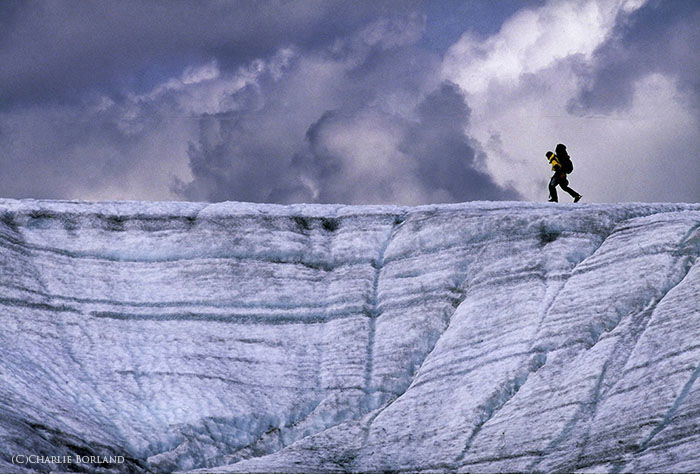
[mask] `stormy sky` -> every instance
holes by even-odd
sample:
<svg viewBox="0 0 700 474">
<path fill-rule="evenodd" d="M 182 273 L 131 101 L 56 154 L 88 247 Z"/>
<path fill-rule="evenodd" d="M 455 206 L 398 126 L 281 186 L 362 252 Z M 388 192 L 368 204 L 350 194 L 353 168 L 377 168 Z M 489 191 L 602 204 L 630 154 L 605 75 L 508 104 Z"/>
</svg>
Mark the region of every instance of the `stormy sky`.
<svg viewBox="0 0 700 474">
<path fill-rule="evenodd" d="M 134 1 L 0 1 L 0 197 L 108 200 L 116 199 L 391 204 L 418 204 L 480 200 L 546 200 L 549 171 L 544 153 L 565 142 L 576 166 L 569 182 L 589 202 L 700 201 L 700 54 L 700 2 L 696 0 L 534 0 L 524 1 L 416 0 Z"/>
</svg>

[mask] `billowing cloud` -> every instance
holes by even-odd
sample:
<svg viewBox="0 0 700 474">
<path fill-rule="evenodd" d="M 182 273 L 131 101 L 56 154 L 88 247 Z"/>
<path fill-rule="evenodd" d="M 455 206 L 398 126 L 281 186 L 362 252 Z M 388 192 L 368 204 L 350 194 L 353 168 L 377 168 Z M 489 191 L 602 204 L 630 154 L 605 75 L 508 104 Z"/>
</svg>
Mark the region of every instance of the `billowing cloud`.
<svg viewBox="0 0 700 474">
<path fill-rule="evenodd" d="M 299 202 L 396 203 L 408 204 L 475 199 L 514 199 L 518 193 L 494 183 L 478 160 L 478 145 L 465 134 L 469 111 L 460 92 L 450 84 L 438 84 L 432 71 L 436 70 L 437 58 L 419 51 L 412 46 L 420 37 L 423 21 L 419 16 L 410 16 L 402 19 L 376 21 L 354 35 L 336 42 L 326 50 L 315 54 L 298 54 L 279 70 L 276 79 L 266 74 L 239 93 L 258 96 L 257 104 L 201 118 L 201 133 L 188 150 L 194 180 L 178 184 L 177 190 L 188 199 L 216 201 L 230 199 L 264 202 Z"/>
<path fill-rule="evenodd" d="M 0 196 L 97 199 L 181 199 L 213 201 L 391 203 L 413 204 L 481 199 L 545 199 L 548 168 L 543 153 L 560 142 L 567 143 L 576 166 L 571 182 L 589 201 L 698 200 L 698 160 L 691 158 L 698 147 L 698 60 L 691 47 L 697 43 L 699 3 L 632 0 L 558 1 L 531 0 L 521 3 L 484 2 L 479 8 L 459 2 L 302 0 L 287 2 L 147 2 L 9 1 L 0 3 Z M 686 156 L 682 166 L 669 166 L 667 156 Z"/>
<path fill-rule="evenodd" d="M 183 63 L 200 64 L 216 58 L 224 70 L 231 71 L 250 61 L 273 54 L 277 49 L 291 44 L 310 49 L 352 32 L 372 21 L 379 12 L 394 11 L 398 15 L 415 10 L 416 2 L 411 0 L 397 4 L 383 0 L 351 2 L 340 0 L 255 1 L 245 0 L 222 2 L 216 0 L 155 2 L 136 0 L 89 2 L 62 0 L 47 2 L 36 0 L 21 1 L 9 0 L 1 3 L 0 23 L 0 108 L 15 107 L 30 103 L 63 103 L 82 98 L 86 92 L 112 93 L 124 90 L 142 92 L 158 84 L 163 75 L 179 75 Z"/>
<path fill-rule="evenodd" d="M 473 119 L 468 132 L 482 143 L 488 156 L 488 168 L 500 183 L 510 179 L 526 198 L 542 201 L 546 196 L 547 164 L 543 154 L 559 143 L 566 143 L 576 167 L 570 181 L 590 201 L 698 201 L 700 191 L 694 183 L 700 176 L 697 159 L 685 160 L 682 166 L 669 166 L 667 156 L 687 156 L 699 148 L 696 80 L 697 61 L 686 42 L 697 36 L 697 1 L 676 9 L 673 2 L 611 1 L 586 2 L 552 1 L 539 8 L 522 10 L 504 23 L 500 31 L 483 42 L 465 34 L 447 53 L 442 76 L 460 85 L 473 109 Z M 653 16 L 662 9 L 665 13 L 659 17 Z M 648 32 L 654 39 L 642 34 L 641 30 Z"/>
<path fill-rule="evenodd" d="M 347 2 L 203 2 L 195 15 L 189 2 L 167 4 L 128 1 L 103 8 L 67 1 L 6 7 L 5 36 L 0 41 L 0 55 L 10 66 L 2 71 L 4 107 L 0 107 L 0 143 L 8 152 L 2 159 L 10 172 L 0 179 L 5 195 L 21 197 L 235 200 L 278 202 L 418 203 L 470 199 L 518 198 L 517 192 L 495 184 L 487 174 L 477 143 L 465 134 L 469 111 L 461 94 L 451 86 L 439 85 L 439 55 L 420 46 L 427 20 L 418 2 L 358 2 L 349 7 Z M 429 110 L 439 106 L 454 115 L 448 120 L 440 119 Z"/>
<path fill-rule="evenodd" d="M 457 86 L 449 82 L 444 82 L 438 89 L 428 95 L 417 108 L 417 121 L 411 124 L 402 146 L 417 162 L 417 171 L 424 186 L 435 194 L 430 201 L 453 201 L 518 199 L 518 193 L 508 187 L 503 188 L 495 184 L 485 167 L 485 155 L 476 141 L 466 135 L 465 131 L 469 126 L 471 111 L 467 105 L 463 95 Z"/>
<path fill-rule="evenodd" d="M 622 21 L 618 22 L 609 39 L 597 48 L 588 68 L 582 74 L 585 84 L 569 105 L 572 112 L 607 112 L 631 107 L 637 81 L 653 74 L 660 74 L 671 79 L 680 92 L 693 102 L 693 106 L 700 107 L 700 57 L 695 50 L 695 45 L 700 44 L 700 3 L 693 0 L 680 0 L 673 2 L 653 2 L 635 11 Z"/>
<path fill-rule="evenodd" d="M 480 199 L 517 199 L 515 190 L 499 187 L 481 167 L 478 145 L 463 133 L 469 118 L 469 110 L 462 95 L 453 84 L 444 83 L 418 103 L 411 119 L 403 118 L 376 108 L 366 108 L 347 113 L 340 111 L 328 112 L 308 129 L 307 135 L 309 150 L 297 156 L 294 165 L 302 171 L 302 182 L 308 183 L 314 199 L 322 202 L 395 203 L 412 204 L 462 201 Z"/>
</svg>

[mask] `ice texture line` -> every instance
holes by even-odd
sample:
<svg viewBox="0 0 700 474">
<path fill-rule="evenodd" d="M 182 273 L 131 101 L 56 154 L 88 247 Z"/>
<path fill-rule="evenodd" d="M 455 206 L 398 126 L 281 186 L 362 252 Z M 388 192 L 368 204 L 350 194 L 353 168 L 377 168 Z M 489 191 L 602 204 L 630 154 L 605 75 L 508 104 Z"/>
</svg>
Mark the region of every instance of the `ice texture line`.
<svg viewBox="0 0 700 474">
<path fill-rule="evenodd" d="M 649 445 L 657 434 L 669 425 L 673 417 L 676 413 L 681 405 L 686 399 L 693 385 L 700 376 L 700 365 L 699 363 L 683 387 L 670 408 L 666 413 L 661 421 L 644 440 L 639 447 L 639 451 L 644 451 Z"/>
<path fill-rule="evenodd" d="M 392 225 L 389 229 L 386 238 L 379 248 L 378 255 L 372 261 L 372 266 L 374 269 L 374 273 L 368 298 L 368 308 L 367 312 L 368 320 L 368 329 L 367 344 L 366 361 L 364 377 L 364 383 L 365 391 L 368 395 L 367 402 L 367 407 L 371 406 L 369 397 L 372 387 L 372 376 L 374 360 L 374 342 L 376 330 L 376 323 L 377 319 L 380 315 L 379 288 L 381 273 L 384 266 L 385 254 L 395 234 L 405 220 L 405 216 L 395 216 Z"/>
</svg>

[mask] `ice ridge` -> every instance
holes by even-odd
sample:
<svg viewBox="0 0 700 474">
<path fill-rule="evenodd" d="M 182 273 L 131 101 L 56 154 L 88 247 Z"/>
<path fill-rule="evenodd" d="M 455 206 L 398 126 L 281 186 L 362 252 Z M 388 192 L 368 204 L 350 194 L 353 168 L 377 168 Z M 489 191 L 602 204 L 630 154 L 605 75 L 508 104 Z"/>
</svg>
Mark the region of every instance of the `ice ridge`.
<svg viewBox="0 0 700 474">
<path fill-rule="evenodd" d="M 571 472 L 692 472 L 700 470 L 700 290 L 700 204 L 547 205 L 532 203 L 480 202 L 419 207 L 0 200 L 0 472 Z"/>
</svg>

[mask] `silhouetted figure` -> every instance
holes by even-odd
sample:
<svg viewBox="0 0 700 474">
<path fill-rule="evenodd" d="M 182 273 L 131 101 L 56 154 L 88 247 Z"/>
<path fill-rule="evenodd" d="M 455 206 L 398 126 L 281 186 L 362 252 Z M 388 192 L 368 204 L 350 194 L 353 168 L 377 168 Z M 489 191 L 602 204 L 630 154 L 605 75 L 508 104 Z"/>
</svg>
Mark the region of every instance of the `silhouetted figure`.
<svg viewBox="0 0 700 474">
<path fill-rule="evenodd" d="M 549 184 L 549 194 L 550 192 L 549 202 L 558 202 L 556 186 L 558 185 L 566 192 L 572 196 L 574 202 L 578 202 L 582 196 L 568 186 L 569 184 L 567 177 L 567 173 L 571 173 L 573 169 L 573 165 L 564 144 L 558 144 L 556 148 L 557 154 L 550 151 L 546 152 L 546 156 L 554 172 Z"/>
</svg>

